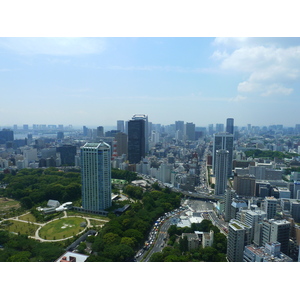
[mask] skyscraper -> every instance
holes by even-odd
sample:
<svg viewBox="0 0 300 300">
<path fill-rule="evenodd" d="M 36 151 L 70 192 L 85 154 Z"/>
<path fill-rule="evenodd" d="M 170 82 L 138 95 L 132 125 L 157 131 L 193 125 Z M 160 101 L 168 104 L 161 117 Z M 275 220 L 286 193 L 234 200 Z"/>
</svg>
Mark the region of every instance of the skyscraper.
<svg viewBox="0 0 300 300">
<path fill-rule="evenodd" d="M 98 126 L 97 129 L 97 137 L 104 137 L 104 127 L 102 126 Z"/>
<path fill-rule="evenodd" d="M 126 157 L 128 154 L 128 142 L 127 138 L 128 138 L 127 134 L 126 134 L 122 132 L 118 132 L 115 137 L 115 139 L 117 142 L 117 155 L 120 156 L 123 154 L 126 154 Z"/>
<path fill-rule="evenodd" d="M 94 211 L 102 211 L 111 206 L 111 147 L 107 144 L 102 141 L 99 143 L 86 143 L 81 149 L 81 165 L 82 187 L 82 206 L 85 210 Z"/>
<path fill-rule="evenodd" d="M 117 120 L 117 130 L 120 132 L 124 133 L 125 131 L 124 120 Z"/>
<path fill-rule="evenodd" d="M 180 130 L 183 135 L 184 131 L 184 121 L 175 121 L 175 131 L 179 130 L 179 132 Z"/>
<path fill-rule="evenodd" d="M 145 123 L 144 133 L 145 139 L 144 138 L 145 148 L 145 152 L 146 154 L 149 150 L 149 141 L 148 143 L 149 135 L 149 131 L 148 116 L 144 114 L 135 114 L 134 116 L 133 114 L 132 120 L 143 120 Z M 129 133 L 128 134 L 129 136 Z"/>
<path fill-rule="evenodd" d="M 234 132 L 234 119 L 232 118 L 227 118 L 226 125 L 226 132 L 230 134 L 233 134 Z"/>
<path fill-rule="evenodd" d="M 209 124 L 208 127 L 208 134 L 212 136 L 214 132 L 213 124 Z"/>
<path fill-rule="evenodd" d="M 61 163 L 63 165 L 75 165 L 75 156 L 77 151 L 75 150 L 77 149 L 76 146 L 70 145 L 63 145 L 61 146 L 56 148 L 56 151 L 60 153 Z"/>
<path fill-rule="evenodd" d="M 12 130 L 8 129 L 2 129 L 2 131 L 0 131 L 0 144 L 4 144 L 9 141 L 14 141 L 14 132 Z"/>
<path fill-rule="evenodd" d="M 216 153 L 217 150 L 222 150 L 220 149 L 226 150 L 229 152 L 228 159 L 228 167 L 227 176 L 231 176 L 232 174 L 232 170 L 233 150 L 233 135 L 228 133 L 216 133 L 215 135 L 214 133 L 213 152 L 213 173 L 215 174 Z"/>
<path fill-rule="evenodd" d="M 145 156 L 145 128 L 146 122 L 142 119 L 133 119 L 135 120 L 130 120 L 128 123 L 128 159 L 130 163 L 135 164 L 140 162 L 143 156 L 144 158 Z"/>
<path fill-rule="evenodd" d="M 192 141 L 196 140 L 195 139 L 195 125 L 196 124 L 187 122 L 185 125 L 185 131 L 186 139 Z"/>
<path fill-rule="evenodd" d="M 216 133 L 219 133 L 224 132 L 224 124 L 219 123 L 217 124 L 216 125 Z"/>
<path fill-rule="evenodd" d="M 216 155 L 215 174 L 215 195 L 223 195 L 227 187 L 227 175 L 228 165 L 229 151 L 221 149 L 216 151 Z"/>
</svg>

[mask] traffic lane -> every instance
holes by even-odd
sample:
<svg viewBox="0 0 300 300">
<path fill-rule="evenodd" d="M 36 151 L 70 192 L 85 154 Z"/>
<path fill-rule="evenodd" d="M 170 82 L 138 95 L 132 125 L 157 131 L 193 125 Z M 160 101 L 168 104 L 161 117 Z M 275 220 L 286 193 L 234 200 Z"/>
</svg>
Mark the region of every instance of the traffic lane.
<svg viewBox="0 0 300 300">
<path fill-rule="evenodd" d="M 147 262 L 149 262 L 149 260 L 152 254 L 158 252 L 162 251 L 163 247 L 160 246 L 165 242 L 164 240 L 167 236 L 167 231 L 170 225 L 171 225 L 171 221 L 168 219 L 169 220 L 165 221 L 161 227 L 156 240 L 155 241 L 152 247 L 144 261 Z"/>
</svg>

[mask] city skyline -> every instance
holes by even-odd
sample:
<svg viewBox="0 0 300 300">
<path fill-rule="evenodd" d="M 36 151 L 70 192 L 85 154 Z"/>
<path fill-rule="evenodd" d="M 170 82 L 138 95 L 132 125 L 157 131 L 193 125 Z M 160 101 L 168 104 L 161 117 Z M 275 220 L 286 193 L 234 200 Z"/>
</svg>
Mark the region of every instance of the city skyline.
<svg viewBox="0 0 300 300">
<path fill-rule="evenodd" d="M 207 37 L 193 38 L 149 38 L 22 38 L 0 38 L 0 60 L 1 97 L 3 105 L 0 109 L 2 118 L 1 127 L 11 124 L 71 124 L 75 126 L 115 126 L 117 120 L 130 120 L 133 114 L 147 114 L 151 123 L 172 124 L 177 120 L 192 122 L 198 126 L 205 126 L 209 124 L 226 123 L 226 118 L 234 118 L 236 126 L 244 126 L 249 123 L 258 126 L 281 124 L 292 127 L 298 123 L 297 112 L 300 108 L 299 96 L 300 56 L 300 38 L 212 38 Z"/>
</svg>

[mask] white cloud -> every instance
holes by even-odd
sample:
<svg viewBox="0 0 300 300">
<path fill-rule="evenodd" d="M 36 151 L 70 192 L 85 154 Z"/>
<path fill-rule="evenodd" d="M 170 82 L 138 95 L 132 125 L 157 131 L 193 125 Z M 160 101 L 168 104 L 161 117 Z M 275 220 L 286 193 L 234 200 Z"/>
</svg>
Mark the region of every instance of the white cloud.
<svg viewBox="0 0 300 300">
<path fill-rule="evenodd" d="M 236 95 L 238 96 L 229 99 L 229 102 L 241 102 L 247 99 L 247 97 L 240 95 Z"/>
<path fill-rule="evenodd" d="M 264 96 L 284 95 L 289 96 L 294 90 L 287 85 L 295 83 L 293 82 L 300 77 L 300 39 L 293 40 L 292 46 L 288 47 L 287 42 L 284 44 L 281 38 L 276 46 L 276 39 L 272 38 L 269 39 L 255 38 L 246 39 L 220 38 L 215 40 L 214 45 L 230 46 L 234 48 L 227 55 L 222 57 L 219 49 L 212 55 L 221 59 L 220 69 L 227 70 L 247 74 L 248 78 L 238 84 L 237 90 L 241 93 L 259 93 Z M 263 45 L 257 45 L 260 40 Z M 294 45 L 297 40 L 299 45 Z"/>
<path fill-rule="evenodd" d="M 267 97 L 273 95 L 290 95 L 293 91 L 293 89 L 291 88 L 287 88 L 278 84 L 273 84 L 271 85 L 266 87 L 266 88 L 265 92 L 261 94 L 262 96 Z"/>
<path fill-rule="evenodd" d="M 211 57 L 212 59 L 221 60 L 227 58 L 229 56 L 227 52 L 225 51 L 220 51 L 218 50 L 214 52 Z"/>
<path fill-rule="evenodd" d="M 239 82 L 238 89 L 237 87 L 238 92 L 245 93 L 250 93 L 255 92 L 261 90 L 261 84 L 257 83 L 249 82 L 250 81 L 245 81 L 240 83 Z"/>
<path fill-rule="evenodd" d="M 105 40 L 100 38 L 57 38 L 46 37 L 42 38 L 0 38 L 0 47 L 10 50 L 22 55 L 36 55 L 41 54 L 45 55 L 62 56 L 68 56 L 100 53 L 104 51 L 106 46 Z"/>
<path fill-rule="evenodd" d="M 244 44 L 249 40 L 249 38 L 241 37 L 218 37 L 214 40 L 213 44 L 216 46 L 221 46 L 221 45 L 229 47 L 239 47 Z"/>
<path fill-rule="evenodd" d="M 292 37 L 288 38 L 284 37 L 219 37 L 214 39 L 213 45 L 219 47 L 235 48 L 248 47 L 265 46 L 265 47 L 288 48 L 292 46 L 298 46 L 300 43 L 300 38 L 298 37 Z"/>
</svg>

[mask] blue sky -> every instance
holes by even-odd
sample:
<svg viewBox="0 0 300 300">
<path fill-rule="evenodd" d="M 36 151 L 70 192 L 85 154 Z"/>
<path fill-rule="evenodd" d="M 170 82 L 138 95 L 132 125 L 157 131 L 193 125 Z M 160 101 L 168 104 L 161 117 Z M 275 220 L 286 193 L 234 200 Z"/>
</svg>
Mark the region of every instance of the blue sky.
<svg viewBox="0 0 300 300">
<path fill-rule="evenodd" d="M 227 117 L 234 117 L 235 125 L 243 126 L 249 123 L 259 125 L 283 124 L 290 127 L 300 122 L 299 116 L 300 106 L 300 38 L 212 38 L 204 37 L 194 38 L 184 37 L 154 38 L 150 37 L 57 38 L 0 37 L 0 101 L 1 126 L 17 124 L 60 124 L 78 126 L 107 126 L 116 125 L 117 120 L 129 120 L 133 114 L 140 113 L 148 114 L 149 121 L 166 125 L 181 120 L 194 123 L 198 126 L 206 126 L 211 123 L 225 123 Z"/>
</svg>

